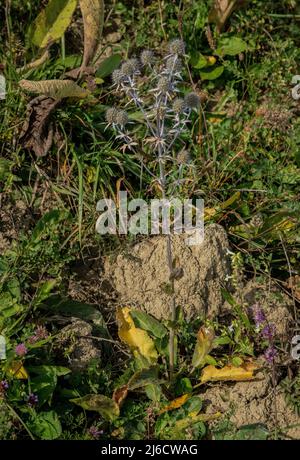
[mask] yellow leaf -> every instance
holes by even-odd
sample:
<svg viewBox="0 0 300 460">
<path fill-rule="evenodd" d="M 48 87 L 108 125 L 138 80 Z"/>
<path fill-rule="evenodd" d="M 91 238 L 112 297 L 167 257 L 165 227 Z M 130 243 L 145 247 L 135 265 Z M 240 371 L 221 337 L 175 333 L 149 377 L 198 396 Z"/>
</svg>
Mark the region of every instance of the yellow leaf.
<svg viewBox="0 0 300 460">
<path fill-rule="evenodd" d="M 157 361 L 158 355 L 153 341 L 146 331 L 136 327 L 132 318 L 130 314 L 130 307 L 124 307 L 122 308 L 118 308 L 116 316 L 118 325 L 118 332 L 119 338 L 129 346 L 133 351 L 137 351 L 151 363 L 155 363 Z"/>
<path fill-rule="evenodd" d="M 14 363 L 13 361 L 7 372 L 12 377 L 16 379 L 24 379 L 24 380 L 28 379 L 28 374 L 26 370 L 23 366 L 22 362 L 19 362 L 15 361 Z"/>
<path fill-rule="evenodd" d="M 211 365 L 208 366 L 203 369 L 200 381 L 204 383 L 208 381 L 245 381 L 254 379 L 254 371 L 258 368 L 256 364 L 248 362 L 239 367 L 236 367 L 232 365 L 228 365 L 218 370 L 215 366 Z"/>
<path fill-rule="evenodd" d="M 37 46 L 41 48 L 45 48 L 61 37 L 71 22 L 73 14 L 77 5 L 77 0 L 50 0 L 46 7 L 42 10 L 34 21 L 31 40 Z"/>
<path fill-rule="evenodd" d="M 177 398 L 170 402 L 170 404 L 169 404 L 160 411 L 159 414 L 165 413 L 165 412 L 176 409 L 180 407 L 188 400 L 191 395 L 189 394 L 185 394 Z"/>
<path fill-rule="evenodd" d="M 193 368 L 199 367 L 204 364 L 206 357 L 213 348 L 213 341 L 215 337 L 214 331 L 212 328 L 208 328 L 203 326 L 199 330 L 197 336 L 197 341 L 194 352 L 192 360 L 192 364 Z"/>
</svg>

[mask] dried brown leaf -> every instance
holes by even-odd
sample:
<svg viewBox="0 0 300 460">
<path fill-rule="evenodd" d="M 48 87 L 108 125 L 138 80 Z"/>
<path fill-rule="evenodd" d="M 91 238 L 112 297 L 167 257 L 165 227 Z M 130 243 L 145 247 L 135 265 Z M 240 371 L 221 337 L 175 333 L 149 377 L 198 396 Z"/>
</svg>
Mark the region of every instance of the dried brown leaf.
<svg viewBox="0 0 300 460">
<path fill-rule="evenodd" d="M 98 41 L 102 34 L 103 29 L 104 17 L 104 0 L 79 0 L 79 4 L 80 6 L 84 24 L 84 52 L 82 65 L 82 69 L 85 69 L 93 58 L 95 51 L 97 47 Z"/>
<path fill-rule="evenodd" d="M 23 90 L 43 95 L 45 95 L 54 99 L 60 99 L 69 97 L 80 98 L 84 98 L 90 94 L 90 92 L 82 88 L 73 81 L 71 80 L 52 80 L 32 81 L 23 79 L 19 83 L 19 85 Z"/>
</svg>

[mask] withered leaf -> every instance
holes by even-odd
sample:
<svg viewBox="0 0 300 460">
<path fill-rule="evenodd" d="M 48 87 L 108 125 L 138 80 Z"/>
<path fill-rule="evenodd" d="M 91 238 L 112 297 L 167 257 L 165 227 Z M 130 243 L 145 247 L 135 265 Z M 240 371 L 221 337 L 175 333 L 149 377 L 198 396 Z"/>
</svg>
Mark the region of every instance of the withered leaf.
<svg viewBox="0 0 300 460">
<path fill-rule="evenodd" d="M 104 17 L 104 0 L 79 0 L 79 4 L 80 6 L 84 24 L 84 52 L 82 65 L 82 69 L 86 68 L 92 59 L 98 43 L 98 41 L 102 34 L 103 29 Z"/>
<path fill-rule="evenodd" d="M 37 157 L 45 156 L 51 147 L 53 139 L 53 124 L 49 121 L 52 112 L 59 104 L 62 101 L 58 99 L 55 100 L 45 96 L 39 96 L 30 101 L 27 107 L 27 111 L 26 120 L 24 121 L 20 135 L 20 139 L 24 146 L 29 149 L 32 149 Z"/>
<path fill-rule="evenodd" d="M 238 367 L 231 365 L 227 365 L 219 369 L 212 365 L 206 366 L 202 372 L 200 382 L 204 383 L 208 381 L 246 381 L 255 379 L 254 373 L 259 367 L 254 363 L 249 362 L 245 363 Z"/>
<path fill-rule="evenodd" d="M 129 389 L 128 390 L 128 385 L 124 385 L 114 390 L 112 398 L 115 403 L 120 407 L 127 396 Z"/>
<path fill-rule="evenodd" d="M 71 97 L 76 98 L 84 98 L 90 94 L 90 92 L 82 88 L 73 81 L 71 80 L 52 80 L 32 81 L 23 79 L 19 82 L 19 86 L 26 91 L 48 96 L 54 99 L 59 99 Z"/>
</svg>

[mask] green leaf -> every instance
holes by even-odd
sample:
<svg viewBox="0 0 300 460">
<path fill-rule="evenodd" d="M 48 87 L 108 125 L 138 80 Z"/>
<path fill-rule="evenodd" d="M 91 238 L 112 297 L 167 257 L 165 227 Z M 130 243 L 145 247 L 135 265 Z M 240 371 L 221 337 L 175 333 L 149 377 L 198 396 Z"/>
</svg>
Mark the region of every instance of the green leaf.
<svg viewBox="0 0 300 460">
<path fill-rule="evenodd" d="M 239 429 L 235 437 L 235 440 L 267 440 L 269 434 L 268 430 L 265 425 L 259 424 L 253 424 L 251 425 L 245 425 L 239 428 Z"/>
<path fill-rule="evenodd" d="M 31 376 L 33 374 L 38 374 L 31 379 L 31 384 L 32 392 L 38 395 L 39 406 L 43 405 L 44 403 L 48 402 L 50 403 L 57 384 L 57 377 L 60 376 L 66 375 L 71 372 L 69 369 L 61 366 L 51 366 L 44 365 L 40 366 L 36 366 L 26 367 Z"/>
<path fill-rule="evenodd" d="M 223 57 L 223 56 L 228 55 L 233 56 L 245 51 L 248 49 L 248 45 L 245 41 L 238 37 L 222 37 L 218 44 L 218 48 L 216 50 L 216 54 Z"/>
<path fill-rule="evenodd" d="M 131 390 L 135 390 L 135 389 L 144 387 L 148 385 L 161 383 L 161 380 L 159 380 L 158 375 L 158 367 L 156 366 L 152 366 L 152 367 L 138 371 L 132 376 L 128 383 L 128 389 Z"/>
<path fill-rule="evenodd" d="M 54 279 L 50 279 L 52 280 L 48 280 L 41 285 L 39 287 L 37 291 L 36 295 L 34 299 L 34 304 L 35 306 L 40 304 L 41 303 L 46 299 L 47 299 L 51 291 L 55 286 L 57 284 L 58 280 Z"/>
<path fill-rule="evenodd" d="M 48 4 L 40 13 L 35 20 L 30 31 L 30 37 L 33 44 L 41 48 L 44 48 L 61 38 L 67 28 L 71 22 L 73 14 L 77 5 L 77 0 L 50 0 Z"/>
<path fill-rule="evenodd" d="M 162 393 L 161 386 L 156 384 L 150 384 L 152 385 L 147 385 L 145 388 L 145 392 L 147 396 L 151 401 L 155 402 L 159 402 L 161 398 Z"/>
<path fill-rule="evenodd" d="M 219 66 L 211 68 L 207 68 L 204 70 L 200 71 L 200 76 L 202 80 L 214 80 L 220 77 L 222 74 L 224 70 L 224 66 Z"/>
<path fill-rule="evenodd" d="M 242 365 L 243 361 L 240 357 L 236 356 L 234 357 L 233 357 L 231 361 L 233 365 L 233 366 L 238 367 L 240 367 Z"/>
<path fill-rule="evenodd" d="M 47 232 L 49 232 L 49 229 L 54 225 L 58 225 L 60 222 L 68 217 L 68 212 L 55 209 L 48 212 L 42 216 L 42 217 L 37 223 L 33 231 L 31 236 L 31 240 L 32 242 L 36 242 Z"/>
<path fill-rule="evenodd" d="M 167 335 L 168 332 L 166 328 L 157 320 L 144 312 L 137 310 L 131 310 L 130 313 L 134 321 L 136 327 L 140 328 L 148 332 L 155 337 L 160 338 L 160 339 Z"/>
<path fill-rule="evenodd" d="M 52 440 L 56 439 L 61 435 L 62 431 L 61 425 L 58 416 L 56 412 L 52 410 L 47 412 L 40 412 L 29 425 L 30 429 L 34 435 L 43 440 Z"/>
<path fill-rule="evenodd" d="M 110 75 L 115 69 L 119 67 L 122 57 L 118 54 L 114 54 L 104 59 L 100 64 L 96 72 L 96 77 L 104 78 Z"/>
<path fill-rule="evenodd" d="M 119 416 L 119 407 L 116 402 L 109 398 L 103 395 L 95 394 L 89 394 L 83 397 L 72 399 L 70 401 L 86 410 L 95 411 L 101 413 L 102 417 L 109 421 L 113 421 L 115 419 Z"/>
</svg>

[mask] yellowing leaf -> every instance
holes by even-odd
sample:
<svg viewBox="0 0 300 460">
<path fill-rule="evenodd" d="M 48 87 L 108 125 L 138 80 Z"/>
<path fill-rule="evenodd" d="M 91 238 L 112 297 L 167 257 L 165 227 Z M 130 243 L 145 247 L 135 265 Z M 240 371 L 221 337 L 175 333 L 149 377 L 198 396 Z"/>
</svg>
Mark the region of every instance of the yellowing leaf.
<svg viewBox="0 0 300 460">
<path fill-rule="evenodd" d="M 185 394 L 177 398 L 170 402 L 170 404 L 169 404 L 160 411 L 159 414 L 165 413 L 165 412 L 176 409 L 180 407 L 189 399 L 191 395 L 189 394 Z"/>
<path fill-rule="evenodd" d="M 228 365 L 218 370 L 215 366 L 210 365 L 204 368 L 202 372 L 200 382 L 204 383 L 208 381 L 245 381 L 254 379 L 254 371 L 258 368 L 256 364 L 252 363 L 244 363 L 241 367 L 236 367 L 232 365 Z"/>
<path fill-rule="evenodd" d="M 215 337 L 214 330 L 211 328 L 201 327 L 198 332 L 197 337 L 197 341 L 194 352 L 192 360 L 192 364 L 193 368 L 199 367 L 205 363 L 205 359 L 213 347 L 213 341 Z"/>
<path fill-rule="evenodd" d="M 147 332 L 143 330 L 136 327 L 132 318 L 130 314 L 130 307 L 124 307 L 122 308 L 118 308 L 116 316 L 118 325 L 118 334 L 121 340 L 127 344 L 133 351 L 137 351 L 151 363 L 155 363 L 157 361 L 158 355 L 153 341 L 150 337 Z"/>
<path fill-rule="evenodd" d="M 22 79 L 19 83 L 19 85 L 23 90 L 44 95 L 51 97 L 55 99 L 67 98 L 68 97 L 83 98 L 89 95 L 90 92 L 82 88 L 73 81 L 71 80 L 53 80 L 31 81 Z"/>
<path fill-rule="evenodd" d="M 25 380 L 28 379 L 28 374 L 26 370 L 23 366 L 22 362 L 19 362 L 15 361 L 14 363 L 13 361 L 7 372 L 12 377 L 16 379 L 21 379 Z"/>
<path fill-rule="evenodd" d="M 111 421 L 117 418 L 120 412 L 118 404 L 114 400 L 103 395 L 97 394 L 88 394 L 83 397 L 79 398 L 71 399 L 70 401 L 86 410 L 95 411 L 100 413 L 106 420 Z"/>
<path fill-rule="evenodd" d="M 81 10 L 84 24 L 84 52 L 82 66 L 83 68 L 87 67 L 89 63 L 93 57 L 99 38 L 102 34 L 104 19 L 104 0 L 79 0 Z"/>
<path fill-rule="evenodd" d="M 77 0 L 50 0 L 47 6 L 40 13 L 34 21 L 31 39 L 33 44 L 41 48 L 44 48 L 58 39 L 63 35 L 70 23 L 77 4 Z"/>
</svg>

